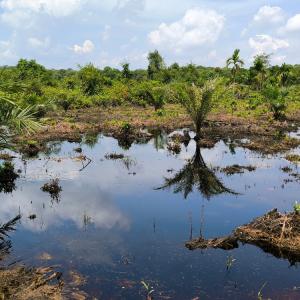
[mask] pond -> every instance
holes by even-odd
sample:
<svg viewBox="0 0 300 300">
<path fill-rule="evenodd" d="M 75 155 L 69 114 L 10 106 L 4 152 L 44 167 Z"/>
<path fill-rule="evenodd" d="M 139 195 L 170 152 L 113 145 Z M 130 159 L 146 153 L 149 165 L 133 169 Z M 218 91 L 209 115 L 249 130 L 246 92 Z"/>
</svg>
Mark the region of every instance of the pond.
<svg viewBox="0 0 300 300">
<path fill-rule="evenodd" d="M 241 245 L 238 249 L 227 251 L 210 249 L 190 251 L 185 246 L 185 242 L 200 235 L 210 238 L 229 234 L 235 227 L 244 224 L 276 207 L 282 212 L 292 210 L 295 201 L 299 200 L 299 182 L 280 169 L 288 166 L 296 172 L 298 167 L 279 156 L 266 156 L 241 148 L 233 147 L 233 143 L 221 140 L 211 149 L 198 149 L 193 140 L 186 146 L 182 145 L 181 154 L 175 155 L 167 150 L 167 134 L 161 134 L 145 144 L 134 144 L 127 151 L 120 147 L 117 140 L 100 135 L 80 144 L 66 142 L 52 143 L 49 153 L 40 154 L 38 158 L 25 160 L 18 156 L 14 161 L 15 167 L 23 172 L 16 182 L 16 188 L 12 193 L 0 194 L 0 219 L 3 223 L 21 212 L 22 218 L 15 232 L 11 234 L 13 248 L 5 264 L 20 261 L 30 266 L 56 266 L 67 277 L 70 272 L 76 272 L 86 279 L 79 288 L 91 297 L 102 299 L 146 299 L 147 291 L 142 281 L 152 290 L 154 299 L 257 299 L 260 290 L 264 297 L 275 299 L 300 299 L 300 270 L 286 260 L 277 258 L 252 245 Z M 62 190 L 58 198 L 52 197 L 41 190 L 42 186 L 57 177 Z M 221 172 L 222 168 L 235 164 L 257 167 L 255 170 L 229 176 Z M 104 156 L 110 153 L 124 154 L 124 159 L 108 159 Z M 194 168 L 197 163 L 202 164 L 199 171 Z"/>
</svg>

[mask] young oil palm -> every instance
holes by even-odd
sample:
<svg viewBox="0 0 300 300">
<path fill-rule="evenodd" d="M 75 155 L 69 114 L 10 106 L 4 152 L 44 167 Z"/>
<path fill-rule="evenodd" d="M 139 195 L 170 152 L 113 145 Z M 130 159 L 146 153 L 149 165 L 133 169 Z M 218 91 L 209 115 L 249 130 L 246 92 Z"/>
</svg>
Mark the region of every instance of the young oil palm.
<svg viewBox="0 0 300 300">
<path fill-rule="evenodd" d="M 8 140 L 12 133 L 23 132 L 31 132 L 36 130 L 40 127 L 39 123 L 35 120 L 34 115 L 33 108 L 29 106 L 25 108 L 21 108 L 13 101 L 9 97 L 4 94 L 0 94 L 0 148 L 5 147 L 9 144 Z"/>
<path fill-rule="evenodd" d="M 192 85 L 186 88 L 185 92 L 181 94 L 179 99 L 194 123 L 196 134 L 195 140 L 199 140 L 202 136 L 202 130 L 203 126 L 208 114 L 211 110 L 217 101 L 225 92 L 223 84 L 221 79 L 208 80 L 202 87 L 197 87 L 196 85 Z"/>
</svg>

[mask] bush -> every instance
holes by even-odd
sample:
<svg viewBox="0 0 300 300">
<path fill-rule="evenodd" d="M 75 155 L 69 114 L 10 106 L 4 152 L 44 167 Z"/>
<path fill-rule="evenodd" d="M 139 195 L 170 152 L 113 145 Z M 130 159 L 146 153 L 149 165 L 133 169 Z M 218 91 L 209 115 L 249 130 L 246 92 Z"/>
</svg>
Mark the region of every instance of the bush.
<svg viewBox="0 0 300 300">
<path fill-rule="evenodd" d="M 154 106 L 155 110 L 160 109 L 162 108 L 165 102 L 165 90 L 163 86 L 161 86 L 159 82 L 155 81 L 143 81 L 145 82 L 138 83 L 132 86 L 130 92 L 130 98 L 131 103 L 143 106 L 148 105 Z"/>
<path fill-rule="evenodd" d="M 103 79 L 100 70 L 95 67 L 91 64 L 85 65 L 87 66 L 82 67 L 78 73 L 78 78 L 79 78 L 82 90 L 85 95 L 90 96 L 97 94 L 101 91 L 103 84 Z"/>
<path fill-rule="evenodd" d="M 104 106 L 104 107 L 121 105 L 127 102 L 129 102 L 130 98 L 129 90 L 128 86 L 121 82 L 120 82 L 115 81 L 111 87 L 105 87 L 100 95 L 94 98 L 93 97 L 93 101 L 96 105 L 100 106 Z"/>
<path fill-rule="evenodd" d="M 284 118 L 285 114 L 285 111 L 287 107 L 286 100 L 288 93 L 285 89 L 282 89 L 277 86 L 271 85 L 267 85 L 264 89 L 262 93 L 264 95 L 265 99 L 268 103 L 270 109 L 273 114 L 274 119 L 277 120 Z"/>
</svg>

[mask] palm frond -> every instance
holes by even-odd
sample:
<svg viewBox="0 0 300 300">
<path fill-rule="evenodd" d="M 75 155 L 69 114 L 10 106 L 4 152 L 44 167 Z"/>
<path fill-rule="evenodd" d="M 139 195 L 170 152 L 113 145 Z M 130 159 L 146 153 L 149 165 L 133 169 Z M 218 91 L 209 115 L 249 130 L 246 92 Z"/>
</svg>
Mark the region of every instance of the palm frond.
<svg viewBox="0 0 300 300">
<path fill-rule="evenodd" d="M 21 218 L 21 216 L 20 214 L 6 223 L 2 225 L 0 225 L 0 240 L 4 241 L 5 237 L 8 237 L 8 232 L 14 231 L 16 230 L 15 227 L 17 223 Z"/>
<path fill-rule="evenodd" d="M 14 131 L 20 132 L 24 131 L 31 132 L 38 130 L 41 126 L 35 119 L 35 112 L 33 111 L 33 107 L 29 106 L 23 109 L 18 107 L 16 107 L 10 112 L 9 120 L 10 126 Z"/>
</svg>

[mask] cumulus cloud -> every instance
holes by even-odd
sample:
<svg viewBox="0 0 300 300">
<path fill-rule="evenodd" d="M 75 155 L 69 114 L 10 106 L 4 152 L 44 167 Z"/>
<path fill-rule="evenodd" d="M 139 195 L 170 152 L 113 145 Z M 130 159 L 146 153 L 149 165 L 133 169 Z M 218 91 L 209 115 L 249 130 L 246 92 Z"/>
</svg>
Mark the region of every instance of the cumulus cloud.
<svg viewBox="0 0 300 300">
<path fill-rule="evenodd" d="M 56 17 L 62 17 L 67 16 L 73 13 L 79 9 L 85 0 L 2 0 L 0 3 L 0 7 L 5 10 L 13 12 L 14 11 L 29 11 L 37 13 L 43 12 Z"/>
<path fill-rule="evenodd" d="M 296 15 L 292 17 L 287 21 L 286 28 L 287 31 L 300 31 L 300 14 L 296 14 Z"/>
<path fill-rule="evenodd" d="M 90 53 L 94 51 L 95 47 L 94 43 L 90 40 L 85 40 L 82 46 L 75 44 L 72 48 L 73 51 L 78 54 L 86 54 Z"/>
<path fill-rule="evenodd" d="M 254 50 L 254 54 L 259 54 L 266 53 L 275 52 L 281 49 L 288 48 L 290 43 L 286 40 L 274 38 L 268 35 L 257 35 L 253 38 L 254 37 L 249 38 L 249 43 L 250 47 Z"/>
<path fill-rule="evenodd" d="M 212 43 L 216 41 L 224 27 L 225 21 L 225 17 L 217 13 L 215 10 L 194 8 L 187 10 L 184 16 L 181 20 L 170 24 L 162 23 L 157 30 L 153 31 L 149 34 L 149 39 L 152 44 L 156 46 L 168 47 L 178 52 L 186 48 L 198 46 L 208 43 Z"/>
<path fill-rule="evenodd" d="M 254 17 L 254 21 L 257 22 L 267 22 L 276 23 L 280 22 L 284 20 L 284 15 L 283 11 L 280 7 L 276 6 L 264 6 L 260 8 Z"/>
</svg>

